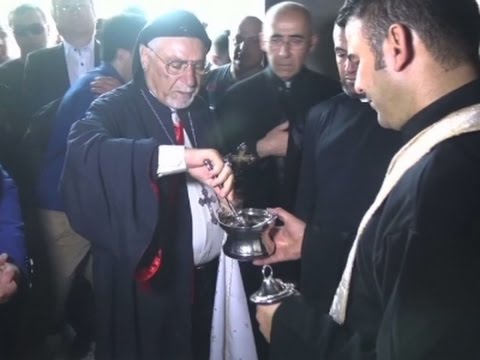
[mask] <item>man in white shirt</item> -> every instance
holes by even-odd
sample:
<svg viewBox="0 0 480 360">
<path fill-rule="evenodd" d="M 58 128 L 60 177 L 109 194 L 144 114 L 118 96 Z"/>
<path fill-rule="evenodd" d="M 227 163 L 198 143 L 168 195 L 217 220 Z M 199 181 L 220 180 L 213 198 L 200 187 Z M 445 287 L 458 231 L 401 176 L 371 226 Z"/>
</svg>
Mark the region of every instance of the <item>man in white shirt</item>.
<svg viewBox="0 0 480 360">
<path fill-rule="evenodd" d="M 95 13 L 92 0 L 52 0 L 52 14 L 58 31 L 63 41 L 60 45 L 50 48 L 39 50 L 28 55 L 25 67 L 24 84 L 24 90 L 29 114 L 32 114 L 48 103 L 62 97 L 71 84 L 78 79 L 81 75 L 99 65 L 99 44 L 95 43 L 94 37 L 95 25 Z"/>
</svg>

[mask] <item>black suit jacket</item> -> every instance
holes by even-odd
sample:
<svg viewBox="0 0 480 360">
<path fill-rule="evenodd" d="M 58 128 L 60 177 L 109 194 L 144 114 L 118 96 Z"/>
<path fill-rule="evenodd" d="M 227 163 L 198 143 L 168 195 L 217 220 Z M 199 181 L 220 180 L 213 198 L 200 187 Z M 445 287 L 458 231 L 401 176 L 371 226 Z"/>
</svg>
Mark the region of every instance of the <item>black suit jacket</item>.
<svg viewBox="0 0 480 360">
<path fill-rule="evenodd" d="M 29 114 L 33 114 L 43 106 L 63 96 L 71 84 L 70 84 L 63 43 L 54 47 L 38 50 L 28 55 L 25 66 L 23 88 L 28 109 Z M 98 66 L 100 62 L 100 46 L 98 42 L 95 42 L 95 66 Z"/>
</svg>

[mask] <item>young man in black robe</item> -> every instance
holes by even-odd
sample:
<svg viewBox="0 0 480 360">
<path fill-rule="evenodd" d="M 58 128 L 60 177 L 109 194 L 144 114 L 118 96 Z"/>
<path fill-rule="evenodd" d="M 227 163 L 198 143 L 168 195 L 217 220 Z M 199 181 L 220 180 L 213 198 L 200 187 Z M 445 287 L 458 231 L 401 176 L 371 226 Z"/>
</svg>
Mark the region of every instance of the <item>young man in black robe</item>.
<svg viewBox="0 0 480 360">
<path fill-rule="evenodd" d="M 62 188 L 67 214 L 74 229 L 91 242 L 93 259 L 93 275 L 96 309 L 96 358 L 104 360 L 208 359 L 213 301 L 218 258 L 224 234 L 214 216 L 212 204 L 215 198 L 212 188 L 222 197 L 227 196 L 232 186 L 232 173 L 217 151 L 207 148 L 213 143 L 216 132 L 207 104 L 196 97 L 205 67 L 205 56 L 210 46 L 210 41 L 202 25 L 194 15 L 185 11 L 175 11 L 162 16 L 146 26 L 140 33 L 134 55 L 134 81 L 97 99 L 87 112 L 86 117 L 73 125 L 69 136 Z M 210 171 L 205 163 L 213 166 Z"/>
<path fill-rule="evenodd" d="M 479 246 L 480 226 L 480 171 L 478 165 L 480 154 L 480 88 L 478 51 L 480 14 L 475 0 L 464 0 L 453 3 L 447 0 L 350 0 L 354 10 L 346 26 L 348 57 L 358 60 L 359 64 L 355 86 L 357 92 L 364 93 L 378 113 L 378 120 L 382 126 L 400 131 L 407 143 L 393 158 L 379 193 L 361 222 L 329 314 L 288 313 L 290 304 L 259 307 L 257 316 L 263 333 L 277 345 L 272 348 L 272 359 L 280 359 L 288 353 L 304 359 L 474 359 L 479 358 L 478 335 L 480 328 Z M 303 343 L 304 357 L 298 354 L 292 344 Z M 298 297 L 289 304 L 302 303 L 304 298 Z"/>
<path fill-rule="evenodd" d="M 276 326 L 282 327 L 283 321 L 277 319 L 309 313 L 311 322 L 320 311 L 328 311 L 343 270 L 361 218 L 372 202 L 379 189 L 388 165 L 395 152 L 400 148 L 401 138 L 397 132 L 383 128 L 378 124 L 376 112 L 366 103 L 361 101 L 361 95 L 355 92 L 354 85 L 358 63 L 347 57 L 347 47 L 345 35 L 345 27 L 348 11 L 340 11 L 333 30 L 333 41 L 339 75 L 344 93 L 338 95 L 315 106 L 309 113 L 305 129 L 303 155 L 296 205 L 294 215 L 280 208 L 274 209 L 286 225 L 275 235 L 276 253 L 267 259 L 256 261 L 258 265 L 271 264 L 281 261 L 301 259 L 302 274 L 300 285 L 303 303 L 291 298 L 284 301 L 283 305 L 289 309 L 277 315 Z M 296 343 L 294 336 L 288 344 L 300 357 L 303 353 L 303 342 Z M 272 351 L 278 358 L 276 337 L 271 338 Z M 275 328 L 273 332 L 277 335 L 291 329 Z M 308 316 L 300 316 L 298 321 L 304 321 Z M 285 359 L 292 355 L 285 352 Z"/>
</svg>

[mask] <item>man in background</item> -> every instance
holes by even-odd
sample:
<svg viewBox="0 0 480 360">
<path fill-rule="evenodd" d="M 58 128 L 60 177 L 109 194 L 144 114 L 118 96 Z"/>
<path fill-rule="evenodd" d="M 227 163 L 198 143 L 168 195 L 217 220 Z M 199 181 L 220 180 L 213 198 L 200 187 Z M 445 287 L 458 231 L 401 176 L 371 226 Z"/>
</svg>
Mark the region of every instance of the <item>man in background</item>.
<svg viewBox="0 0 480 360">
<path fill-rule="evenodd" d="M 212 42 L 212 47 L 207 55 L 208 63 L 207 67 L 208 67 L 207 71 L 209 71 L 230 63 L 229 48 L 229 31 L 223 31 L 215 37 Z"/>
<path fill-rule="evenodd" d="M 52 0 L 52 15 L 59 34 L 64 41 L 57 46 L 37 51 L 28 55 L 25 67 L 24 90 L 29 114 L 33 114 L 43 106 L 63 96 L 68 89 L 79 77 L 99 64 L 99 44 L 94 41 L 95 19 L 95 12 L 92 0 Z"/>
<path fill-rule="evenodd" d="M 9 113 L 9 117 L 0 119 L 4 130 L 1 135 L 2 148 L 6 150 L 2 155 L 4 165 L 20 187 L 23 183 L 19 182 L 23 164 L 19 156 L 22 150 L 20 145 L 27 128 L 28 124 L 25 111 L 26 106 L 25 101 L 22 95 L 25 62 L 28 54 L 34 51 L 47 47 L 48 27 L 45 15 L 41 9 L 37 6 L 27 4 L 23 4 L 12 10 L 9 15 L 9 24 L 21 53 L 19 58 L 10 60 L 0 65 L 0 84 L 7 87 L 6 91 L 8 95 L 0 97 L 0 101 L 3 107 L 7 108 Z"/>
<path fill-rule="evenodd" d="M 203 88 L 206 92 L 206 96 L 208 100 L 209 106 L 213 111 L 222 99 L 228 89 L 234 84 L 239 81 L 255 74 L 263 69 L 264 64 L 264 54 L 260 46 L 260 41 L 259 36 L 262 30 L 262 24 L 261 20 L 253 16 L 247 16 L 241 20 L 239 24 L 231 34 L 229 38 L 228 50 L 230 55 L 231 62 L 207 73 Z"/>
<path fill-rule="evenodd" d="M 54 318 L 56 323 L 63 323 L 66 301 L 76 275 L 81 275 L 92 282 L 90 246 L 89 242 L 78 234 L 71 228 L 65 213 L 63 201 L 58 189 L 67 147 L 67 137 L 71 126 L 74 122 L 83 118 L 89 106 L 98 95 L 91 90 L 91 82 L 98 77 L 110 77 L 116 79 L 120 84 L 128 82 L 133 78 L 132 69 L 133 50 L 137 36 L 146 23 L 145 19 L 138 15 L 124 14 L 105 20 L 102 33 L 101 50 L 102 65 L 87 73 L 71 86 L 61 101 L 52 130 L 46 152 L 43 159 L 39 177 L 36 186 L 36 199 L 39 210 L 40 222 L 52 262 L 52 274 L 54 289 Z M 79 330 L 85 332 L 93 332 L 93 318 L 89 322 L 90 328 Z M 76 344 L 77 348 L 88 347 L 89 338 L 84 338 L 85 344 Z"/>
<path fill-rule="evenodd" d="M 6 85 L 19 96 L 22 90 L 24 69 L 26 59 L 28 54 L 34 51 L 47 47 L 48 33 L 48 27 L 45 15 L 41 9 L 37 6 L 28 4 L 22 4 L 13 9 L 9 14 L 8 18 L 10 27 L 14 35 L 17 44 L 20 50 L 20 57 L 3 63 L 0 67 L 0 82 Z"/>
<path fill-rule="evenodd" d="M 253 76 L 237 83 L 229 89 L 216 109 L 225 143 L 225 152 L 235 152 L 238 144 L 246 143 L 249 152 L 258 159 L 255 163 L 244 168 L 239 182 L 245 206 L 262 208 L 280 205 L 292 208 L 296 190 L 296 182 L 300 160 L 301 136 L 307 113 L 311 106 L 336 94 L 341 90 L 338 82 L 307 69 L 304 65 L 308 55 L 317 44 L 317 37 L 313 32 L 310 12 L 303 5 L 293 2 L 281 2 L 268 10 L 260 41 L 261 46 L 267 55 L 268 67 Z M 254 36 L 250 41 L 256 41 Z"/>
</svg>

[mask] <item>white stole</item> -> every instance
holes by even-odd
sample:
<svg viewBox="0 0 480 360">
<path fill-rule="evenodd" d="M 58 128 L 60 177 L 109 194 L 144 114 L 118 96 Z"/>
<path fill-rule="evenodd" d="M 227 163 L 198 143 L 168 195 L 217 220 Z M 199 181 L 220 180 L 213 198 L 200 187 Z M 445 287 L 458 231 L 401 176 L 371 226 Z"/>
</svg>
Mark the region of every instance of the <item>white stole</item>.
<svg viewBox="0 0 480 360">
<path fill-rule="evenodd" d="M 210 360 L 257 360 L 257 355 L 248 308 L 247 299 L 244 289 L 240 271 L 238 261 L 225 256 L 222 250 L 220 255 L 219 268 L 217 280 L 212 326 L 211 339 Z"/>
<path fill-rule="evenodd" d="M 343 324 L 345 320 L 348 302 L 349 291 L 355 257 L 359 240 L 363 233 L 371 218 L 407 170 L 413 166 L 436 145 L 441 142 L 452 137 L 466 133 L 480 130 L 480 104 L 476 104 L 460 110 L 449 115 L 420 132 L 397 152 L 391 161 L 384 180 L 376 199 L 367 211 L 361 221 L 354 241 L 348 257 L 347 262 L 330 309 L 330 314 L 337 324 Z"/>
</svg>

